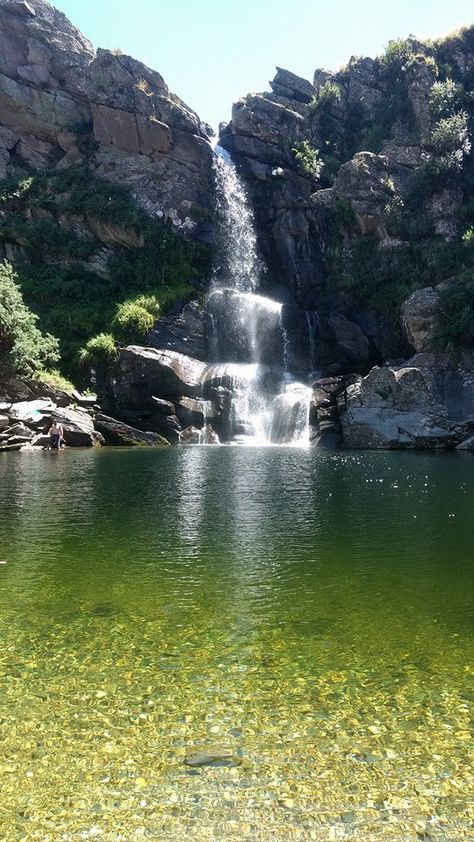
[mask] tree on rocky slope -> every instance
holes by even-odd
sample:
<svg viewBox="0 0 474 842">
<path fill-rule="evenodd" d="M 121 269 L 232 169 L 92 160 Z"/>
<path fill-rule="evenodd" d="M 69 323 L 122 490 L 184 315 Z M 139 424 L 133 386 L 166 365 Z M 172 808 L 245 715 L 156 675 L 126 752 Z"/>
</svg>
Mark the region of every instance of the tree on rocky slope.
<svg viewBox="0 0 474 842">
<path fill-rule="evenodd" d="M 11 368 L 21 374 L 31 375 L 57 362 L 59 358 L 58 341 L 49 334 L 43 335 L 36 325 L 37 318 L 24 303 L 12 266 L 5 260 L 0 266 L 0 373 Z"/>
</svg>

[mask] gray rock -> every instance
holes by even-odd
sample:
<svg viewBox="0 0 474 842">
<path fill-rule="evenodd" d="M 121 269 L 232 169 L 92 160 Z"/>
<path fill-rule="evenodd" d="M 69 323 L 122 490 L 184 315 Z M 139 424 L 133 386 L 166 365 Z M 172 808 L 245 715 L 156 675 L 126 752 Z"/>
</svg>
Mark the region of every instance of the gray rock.
<svg viewBox="0 0 474 842">
<path fill-rule="evenodd" d="M 102 434 L 106 444 L 120 446 L 166 446 L 170 443 L 156 432 L 145 432 L 110 417 L 101 413 L 97 413 L 94 417 L 94 426 L 97 431 Z"/>
<path fill-rule="evenodd" d="M 474 452 L 474 435 L 473 435 L 466 439 L 458 445 L 457 444 L 456 450 L 461 451 L 470 451 Z"/>
<path fill-rule="evenodd" d="M 148 339 L 148 343 L 155 348 L 175 351 L 192 357 L 199 360 L 205 360 L 207 356 L 207 349 L 205 323 L 205 313 L 203 307 L 193 300 L 183 306 L 179 305 L 167 315 L 157 321 Z"/>
<path fill-rule="evenodd" d="M 179 436 L 179 443 L 185 445 L 195 445 L 201 443 L 201 431 L 195 427 L 191 426 L 181 432 Z"/>
<path fill-rule="evenodd" d="M 45 414 L 51 414 L 56 408 L 56 404 L 48 398 L 29 401 L 23 401 L 12 404 L 9 413 L 9 419 L 23 422 L 30 426 L 37 426 L 43 423 Z"/>
<path fill-rule="evenodd" d="M 212 401 L 186 397 L 183 397 L 176 405 L 176 413 L 181 425 L 184 427 L 195 426 L 201 428 L 205 425 L 207 421 L 216 417 L 216 411 Z"/>
<path fill-rule="evenodd" d="M 154 397 L 163 398 L 172 402 L 183 397 L 199 397 L 201 393 L 201 386 L 207 367 L 203 362 L 173 351 L 133 346 L 129 346 L 120 351 L 114 375 L 115 398 L 118 404 L 132 408 L 153 407 Z"/>
<path fill-rule="evenodd" d="M 0 415 L 0 431 L 4 430 L 8 427 L 10 422 L 8 417 L 4 415 Z"/>
<path fill-rule="evenodd" d="M 315 95 L 315 88 L 309 81 L 287 70 L 277 67 L 277 72 L 274 78 L 270 83 L 271 87 L 274 92 L 303 103 L 309 103 Z"/>
<path fill-rule="evenodd" d="M 94 425 L 90 415 L 85 412 L 71 407 L 61 408 L 57 407 L 54 412 L 52 417 L 63 425 L 64 433 L 64 438 L 66 445 L 74 447 L 87 447 L 94 446 L 97 442 L 97 438 L 95 435 Z"/>
</svg>

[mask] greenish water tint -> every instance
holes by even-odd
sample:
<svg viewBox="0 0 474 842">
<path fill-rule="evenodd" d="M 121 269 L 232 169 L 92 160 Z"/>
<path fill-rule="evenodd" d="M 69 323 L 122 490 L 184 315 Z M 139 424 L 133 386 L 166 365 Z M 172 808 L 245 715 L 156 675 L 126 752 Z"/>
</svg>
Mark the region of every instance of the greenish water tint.
<svg viewBox="0 0 474 842">
<path fill-rule="evenodd" d="M 440 842 L 472 839 L 472 677 L 474 614 L 474 460 L 469 456 L 394 454 L 320 454 L 310 449 L 199 448 L 6 454 L 0 458 L 0 561 L 1 680 L 0 689 L 0 839 L 11 840 L 206 840 L 424 840 Z M 234 767 L 185 766 L 188 751 L 215 745 L 229 749 L 242 763 Z"/>
</svg>

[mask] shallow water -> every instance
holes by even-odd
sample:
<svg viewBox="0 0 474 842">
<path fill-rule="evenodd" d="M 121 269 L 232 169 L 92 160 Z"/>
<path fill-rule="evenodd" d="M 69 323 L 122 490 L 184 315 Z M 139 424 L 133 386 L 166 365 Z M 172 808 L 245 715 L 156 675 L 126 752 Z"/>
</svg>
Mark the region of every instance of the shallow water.
<svg viewBox="0 0 474 842">
<path fill-rule="evenodd" d="M 204 448 L 5 454 L 0 459 L 0 562 L 0 674 L 0 839 L 11 840 L 226 840 L 380 840 L 450 842 L 472 839 L 472 741 L 474 595 L 474 460 L 471 456 L 395 454 L 321 454 L 311 449 Z M 231 750 L 240 766 L 190 768 L 183 761 L 192 748 L 217 745 Z"/>
</svg>

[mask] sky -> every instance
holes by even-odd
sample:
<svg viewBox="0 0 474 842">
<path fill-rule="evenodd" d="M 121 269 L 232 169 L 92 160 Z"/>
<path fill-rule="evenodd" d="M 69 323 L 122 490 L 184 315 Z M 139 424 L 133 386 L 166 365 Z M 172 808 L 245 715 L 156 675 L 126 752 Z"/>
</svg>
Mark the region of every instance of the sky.
<svg viewBox="0 0 474 842">
<path fill-rule="evenodd" d="M 347 62 L 351 55 L 378 55 L 390 40 L 412 34 L 421 37 L 437 37 L 474 22 L 474 9 L 470 0 L 345 0 L 56 0 L 52 3 L 67 15 L 70 19 L 96 47 L 119 48 L 161 73 L 169 87 L 216 129 L 219 123 L 230 119 L 232 102 L 247 93 L 268 90 L 277 64 L 311 80 L 316 66 L 335 70 Z"/>
</svg>

